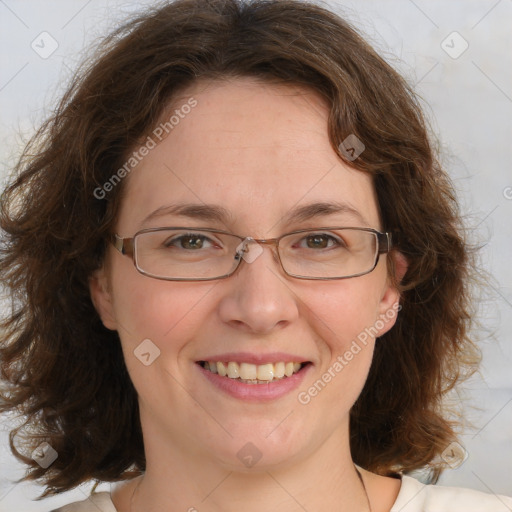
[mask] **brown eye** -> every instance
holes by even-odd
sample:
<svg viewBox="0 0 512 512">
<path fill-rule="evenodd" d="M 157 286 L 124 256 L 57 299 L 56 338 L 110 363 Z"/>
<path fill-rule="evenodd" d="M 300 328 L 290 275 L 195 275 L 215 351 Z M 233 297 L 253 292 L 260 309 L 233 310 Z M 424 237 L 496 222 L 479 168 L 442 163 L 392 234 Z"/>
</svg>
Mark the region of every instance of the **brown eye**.
<svg viewBox="0 0 512 512">
<path fill-rule="evenodd" d="M 179 249 L 196 250 L 204 248 L 205 243 L 209 243 L 207 237 L 202 235 L 192 234 L 188 234 L 175 237 L 170 239 L 164 243 L 165 247 L 173 247 Z"/>
<path fill-rule="evenodd" d="M 204 237 L 199 237 L 196 236 L 192 237 L 183 237 L 181 240 L 182 247 L 186 248 L 187 249 L 199 249 L 203 247 Z"/>
<path fill-rule="evenodd" d="M 325 248 L 328 246 L 329 242 L 328 237 L 324 235 L 313 235 L 308 237 L 307 238 L 307 247 L 310 248 Z"/>
<path fill-rule="evenodd" d="M 342 240 L 340 240 L 330 235 L 322 233 L 315 234 L 309 235 L 305 237 L 299 241 L 299 248 L 318 249 L 326 249 L 336 247 L 344 247 L 345 245 Z"/>
</svg>

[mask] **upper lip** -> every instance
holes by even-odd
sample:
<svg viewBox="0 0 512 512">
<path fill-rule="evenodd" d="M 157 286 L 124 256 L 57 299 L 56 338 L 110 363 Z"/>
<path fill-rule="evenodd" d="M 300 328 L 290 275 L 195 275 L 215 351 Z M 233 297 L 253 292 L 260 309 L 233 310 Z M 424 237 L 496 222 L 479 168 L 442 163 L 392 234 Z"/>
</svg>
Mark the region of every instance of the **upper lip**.
<svg viewBox="0 0 512 512">
<path fill-rule="evenodd" d="M 208 356 L 198 360 L 198 361 L 219 362 L 229 362 L 248 363 L 258 365 L 270 363 L 285 362 L 297 362 L 302 363 L 309 362 L 308 359 L 294 354 L 278 352 L 266 353 L 233 352 L 231 353 L 226 353 Z"/>
</svg>

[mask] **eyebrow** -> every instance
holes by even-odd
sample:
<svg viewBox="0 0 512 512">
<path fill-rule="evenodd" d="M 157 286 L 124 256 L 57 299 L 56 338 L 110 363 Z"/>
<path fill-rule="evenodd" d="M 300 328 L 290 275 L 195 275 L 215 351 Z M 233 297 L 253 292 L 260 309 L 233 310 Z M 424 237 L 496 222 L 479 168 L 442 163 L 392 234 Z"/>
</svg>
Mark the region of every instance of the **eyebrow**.
<svg viewBox="0 0 512 512">
<path fill-rule="evenodd" d="M 156 218 L 172 215 L 191 218 L 211 222 L 217 222 L 227 225 L 234 221 L 234 216 L 225 208 L 219 205 L 211 204 L 187 203 L 179 203 L 160 207 L 151 213 L 142 221 L 141 226 Z M 280 221 L 281 224 L 290 224 L 303 222 L 317 217 L 326 216 L 337 214 L 351 214 L 367 226 L 370 225 L 360 212 L 348 204 L 339 202 L 314 202 L 293 209 L 286 214 Z"/>
<path fill-rule="evenodd" d="M 351 214 L 364 224 L 369 225 L 363 215 L 357 210 L 348 204 L 347 203 L 333 202 L 314 202 L 294 209 L 289 212 L 283 217 L 282 222 L 291 224 L 305 221 L 315 217 L 326 216 L 337 214 Z"/>
<path fill-rule="evenodd" d="M 222 206 L 210 204 L 188 203 L 178 203 L 161 207 L 151 213 L 142 221 L 141 226 L 154 219 L 165 216 L 173 215 L 208 221 L 216 221 L 225 224 L 234 219 L 233 218 L 232 214 Z"/>
</svg>

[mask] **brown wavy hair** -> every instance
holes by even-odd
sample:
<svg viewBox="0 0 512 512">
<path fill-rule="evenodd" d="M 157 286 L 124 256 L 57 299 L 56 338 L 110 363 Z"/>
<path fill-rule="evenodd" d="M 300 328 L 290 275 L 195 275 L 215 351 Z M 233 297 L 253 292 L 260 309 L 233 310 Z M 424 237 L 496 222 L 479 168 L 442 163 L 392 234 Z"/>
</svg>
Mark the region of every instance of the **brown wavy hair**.
<svg viewBox="0 0 512 512">
<path fill-rule="evenodd" d="M 470 291 L 475 266 L 473 254 L 467 243 L 452 184 L 440 164 L 418 100 L 409 84 L 342 18 L 317 3 L 297 0 L 179 0 L 156 7 L 125 23 L 101 43 L 94 58 L 84 64 L 53 113 L 27 145 L 1 198 L 0 225 L 5 234 L 0 250 L 0 278 L 11 298 L 12 308 L 2 319 L 0 343 L 0 375 L 4 382 L 0 411 L 17 412 L 24 422 L 10 432 L 11 450 L 29 468 L 24 478 L 46 484 L 44 496 L 68 490 L 87 480 L 114 481 L 139 475 L 146 467 L 137 396 L 124 363 L 118 334 L 104 327 L 91 301 L 87 279 L 101 266 L 123 194 L 123 181 L 101 199 L 94 193 L 124 164 L 126 157 L 154 128 L 171 100 L 198 79 L 219 80 L 251 76 L 265 82 L 305 86 L 322 96 L 329 104 L 328 133 L 332 148 L 341 156 L 339 145 L 351 133 L 365 143 L 366 150 L 349 165 L 373 177 L 384 230 L 393 232 L 397 248 L 408 260 L 408 271 L 398 286 L 403 307 L 393 328 L 378 340 L 367 383 L 351 411 L 351 447 L 354 463 L 378 474 L 391 475 L 425 468 L 435 481 L 443 469 L 439 455 L 455 437 L 460 418 L 449 417 L 442 404 L 445 393 L 476 370 L 481 353 L 469 335 L 473 312 Z M 58 459 L 44 470 L 28 454 L 44 440 L 58 452 Z M 394 276 L 392 255 L 388 255 L 390 275 Z"/>
</svg>

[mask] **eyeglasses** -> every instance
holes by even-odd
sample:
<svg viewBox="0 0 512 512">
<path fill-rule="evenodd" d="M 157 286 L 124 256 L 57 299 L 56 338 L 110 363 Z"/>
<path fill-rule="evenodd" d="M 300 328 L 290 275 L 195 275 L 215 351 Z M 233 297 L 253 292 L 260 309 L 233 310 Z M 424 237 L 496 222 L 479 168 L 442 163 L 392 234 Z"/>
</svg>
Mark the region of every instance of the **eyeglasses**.
<svg viewBox="0 0 512 512">
<path fill-rule="evenodd" d="M 142 274 L 153 278 L 174 281 L 200 281 L 227 278 L 235 272 L 243 260 L 251 264 L 263 251 L 262 245 L 271 245 L 284 272 L 289 276 L 301 279 L 316 279 L 320 280 L 339 279 L 361 276 L 374 270 L 381 254 L 389 252 L 392 246 L 391 235 L 369 228 L 343 227 L 333 227 L 297 230 L 272 239 L 255 239 L 208 228 L 167 227 L 145 229 L 137 232 L 132 238 L 122 238 L 114 234 L 111 241 L 121 254 L 131 257 L 137 270 Z"/>
</svg>

